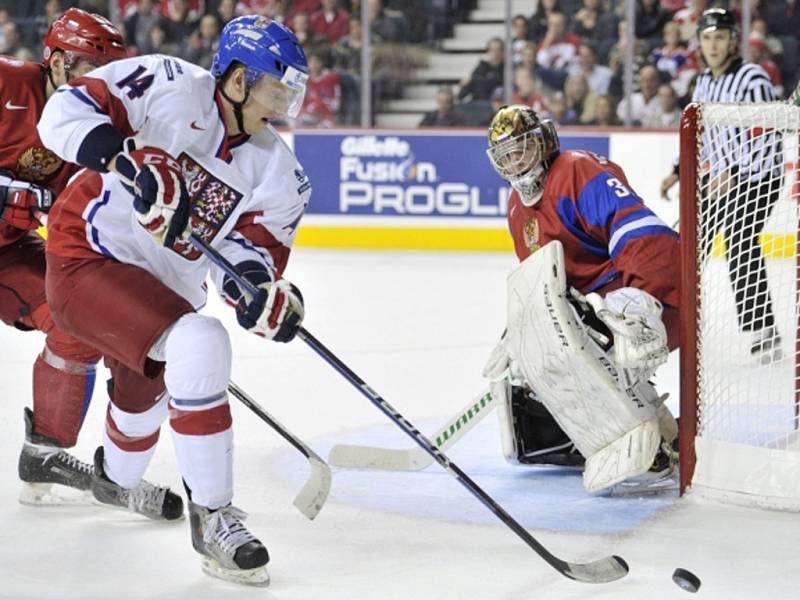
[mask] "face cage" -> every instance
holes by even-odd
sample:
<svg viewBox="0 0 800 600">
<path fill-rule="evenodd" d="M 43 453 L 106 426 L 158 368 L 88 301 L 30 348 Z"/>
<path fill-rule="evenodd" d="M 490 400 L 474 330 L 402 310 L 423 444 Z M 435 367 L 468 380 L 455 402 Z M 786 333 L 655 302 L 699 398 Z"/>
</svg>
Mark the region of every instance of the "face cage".
<svg viewBox="0 0 800 600">
<path fill-rule="evenodd" d="M 495 170 L 502 178 L 506 180 L 518 191 L 525 206 L 532 206 L 540 199 L 544 181 L 544 172 L 543 159 L 545 148 L 545 142 L 540 128 L 502 142 L 487 149 L 487 154 Z"/>
</svg>

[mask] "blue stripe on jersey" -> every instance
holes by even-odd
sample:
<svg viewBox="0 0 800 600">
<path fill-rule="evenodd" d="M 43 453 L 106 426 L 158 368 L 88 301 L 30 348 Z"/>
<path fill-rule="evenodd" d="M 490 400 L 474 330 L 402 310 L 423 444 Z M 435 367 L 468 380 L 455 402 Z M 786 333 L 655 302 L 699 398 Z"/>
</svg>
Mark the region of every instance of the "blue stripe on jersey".
<svg viewBox="0 0 800 600">
<path fill-rule="evenodd" d="M 641 199 L 610 173 L 604 171 L 599 173 L 588 182 L 580 192 L 576 202 L 578 211 L 585 221 L 594 226 L 605 228 L 610 224 L 610 220 L 616 212 L 624 208 L 641 202 Z"/>
<path fill-rule="evenodd" d="M 110 191 L 106 190 L 103 195 L 102 199 L 99 201 L 95 201 L 94 205 L 90 211 L 86 220 L 91 232 L 92 240 L 97 248 L 105 255 L 115 260 L 117 260 L 115 256 L 104 246 L 99 242 L 99 231 L 93 226 L 93 221 L 99 209 L 110 201 Z"/>
<path fill-rule="evenodd" d="M 240 246 L 245 250 L 253 252 L 264 261 L 267 267 L 273 268 L 271 257 L 266 249 L 254 245 L 251 241 L 241 234 L 235 235 L 231 232 L 225 239 L 234 243 Z"/>
<path fill-rule="evenodd" d="M 101 114 L 105 114 L 91 99 L 78 89 L 72 87 L 69 91 L 82 102 L 88 105 L 93 108 L 96 113 Z"/>
<path fill-rule="evenodd" d="M 584 248 L 591 253 L 605 258 L 608 256 L 607 251 L 603 244 L 594 239 L 586 232 L 581 228 L 573 201 L 567 197 L 563 197 L 558 200 L 557 211 L 562 223 L 572 234 L 578 238 Z"/>
<path fill-rule="evenodd" d="M 632 226 L 628 228 L 620 228 L 613 238 L 609 246 L 609 252 L 612 258 L 616 258 L 625 247 L 628 242 L 634 239 L 662 234 L 666 234 L 677 238 L 677 234 L 659 219 L 655 216 L 650 218 L 642 219 L 631 224 Z"/>
</svg>

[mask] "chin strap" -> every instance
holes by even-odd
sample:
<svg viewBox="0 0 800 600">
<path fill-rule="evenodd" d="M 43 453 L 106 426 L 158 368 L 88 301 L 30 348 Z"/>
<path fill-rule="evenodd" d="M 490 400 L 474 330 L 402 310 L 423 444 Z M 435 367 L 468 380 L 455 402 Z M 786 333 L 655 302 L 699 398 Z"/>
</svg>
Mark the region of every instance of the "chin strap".
<svg viewBox="0 0 800 600">
<path fill-rule="evenodd" d="M 239 133 L 247 133 L 244 128 L 242 108 L 249 98 L 250 92 L 250 87 L 249 85 L 245 87 L 245 92 L 243 100 L 238 102 L 234 100 L 224 92 L 222 85 L 218 88 L 223 98 L 231 104 L 233 109 Z"/>
</svg>

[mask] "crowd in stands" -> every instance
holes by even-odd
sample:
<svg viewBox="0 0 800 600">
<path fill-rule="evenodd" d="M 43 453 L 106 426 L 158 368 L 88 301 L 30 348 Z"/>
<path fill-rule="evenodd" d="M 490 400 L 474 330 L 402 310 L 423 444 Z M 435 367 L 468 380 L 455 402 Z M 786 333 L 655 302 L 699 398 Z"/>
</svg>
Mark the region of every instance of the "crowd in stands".
<svg viewBox="0 0 800 600">
<path fill-rule="evenodd" d="M 529 104 L 562 125 L 619 125 L 626 121 L 628 102 L 623 96 L 624 62 L 629 45 L 633 44 L 635 91 L 630 100 L 632 125 L 653 128 L 676 128 L 682 108 L 690 101 L 695 77 L 704 67 L 696 34 L 696 22 L 704 10 L 717 6 L 731 9 L 741 15 L 740 0 L 636 0 L 633 42 L 627 39 L 626 2 L 619 0 L 539 0 L 533 14 L 515 16 L 512 22 L 513 101 Z M 780 95 L 791 92 L 798 79 L 798 47 L 800 43 L 800 3 L 795 0 L 743 0 L 750 2 L 751 15 L 750 34 L 741 44 L 747 44 L 751 60 L 762 65 Z M 486 45 L 486 56 L 459 84 L 456 94 L 460 104 L 453 104 L 438 120 L 435 111 L 426 115 L 421 125 L 440 126 L 454 122 L 466 125 L 484 125 L 492 118 L 493 102 L 504 82 L 505 45 L 501 38 L 491 38 Z M 443 87 L 438 95 L 447 94 Z"/>
<path fill-rule="evenodd" d="M 634 48 L 635 92 L 630 100 L 634 126 L 674 128 L 691 96 L 694 77 L 703 67 L 695 33 L 696 21 L 705 8 L 723 6 L 740 12 L 742 1 L 750 2 L 752 21 L 747 45 L 752 60 L 762 65 L 781 94 L 791 92 L 797 82 L 800 12 L 797 0 L 636 0 L 635 39 L 628 40 L 624 0 L 532 0 L 533 13 L 516 15 L 512 22 L 513 102 L 526 103 L 564 125 L 619 125 L 625 121 L 628 102 L 623 97 L 624 61 L 630 43 Z M 362 24 L 361 1 L 366 2 L 369 13 L 373 110 L 380 110 L 382 102 L 403 97 L 405 83 L 416 68 L 425 66 L 429 52 L 453 34 L 454 24 L 465 20 L 478 0 L 27 0 L 0 0 L 0 53 L 34 61 L 41 58 L 41 40 L 50 23 L 65 9 L 74 6 L 110 17 L 123 30 L 131 55 L 157 53 L 176 55 L 207 68 L 211 66 L 221 28 L 238 14 L 260 14 L 293 28 L 309 56 L 310 74 L 306 102 L 296 125 L 318 127 L 360 124 Z M 505 40 L 495 37 L 486 41 L 486 56 L 456 86 L 442 85 L 430 103 L 437 108 L 423 116 L 420 126 L 448 127 L 485 125 L 503 101 Z"/>
</svg>

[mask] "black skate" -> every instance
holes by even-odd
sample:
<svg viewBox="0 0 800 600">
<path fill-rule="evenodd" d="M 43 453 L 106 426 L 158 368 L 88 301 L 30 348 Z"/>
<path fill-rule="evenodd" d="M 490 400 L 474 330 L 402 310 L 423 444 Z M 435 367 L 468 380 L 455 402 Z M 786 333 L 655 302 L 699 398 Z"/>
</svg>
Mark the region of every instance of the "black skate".
<svg viewBox="0 0 800 600">
<path fill-rule="evenodd" d="M 266 566 L 270 558 L 266 547 L 244 526 L 243 521 L 247 516 L 245 512 L 231 505 L 212 510 L 188 501 L 192 542 L 194 549 L 203 556 L 202 567 L 204 572 L 214 577 L 241 584 L 264 587 L 268 586 L 270 581 Z"/>
<path fill-rule="evenodd" d="M 143 480 L 134 489 L 126 489 L 111 481 L 107 476 L 104 469 L 104 454 L 103 447 L 99 446 L 95 453 L 94 460 L 94 474 L 91 487 L 95 499 L 102 504 L 118 507 L 144 516 L 154 520 L 175 520 L 183 517 L 183 502 L 181 497 L 173 492 L 167 487 L 158 486 Z"/>
<path fill-rule="evenodd" d="M 91 505 L 93 500 L 91 488 L 93 470 L 91 465 L 80 460 L 66 451 L 56 440 L 34 433 L 34 413 L 26 407 L 24 411 L 25 431 L 25 440 L 19 457 L 18 468 L 19 476 L 23 483 L 18 502 L 27 505 L 40 506 Z"/>
</svg>

